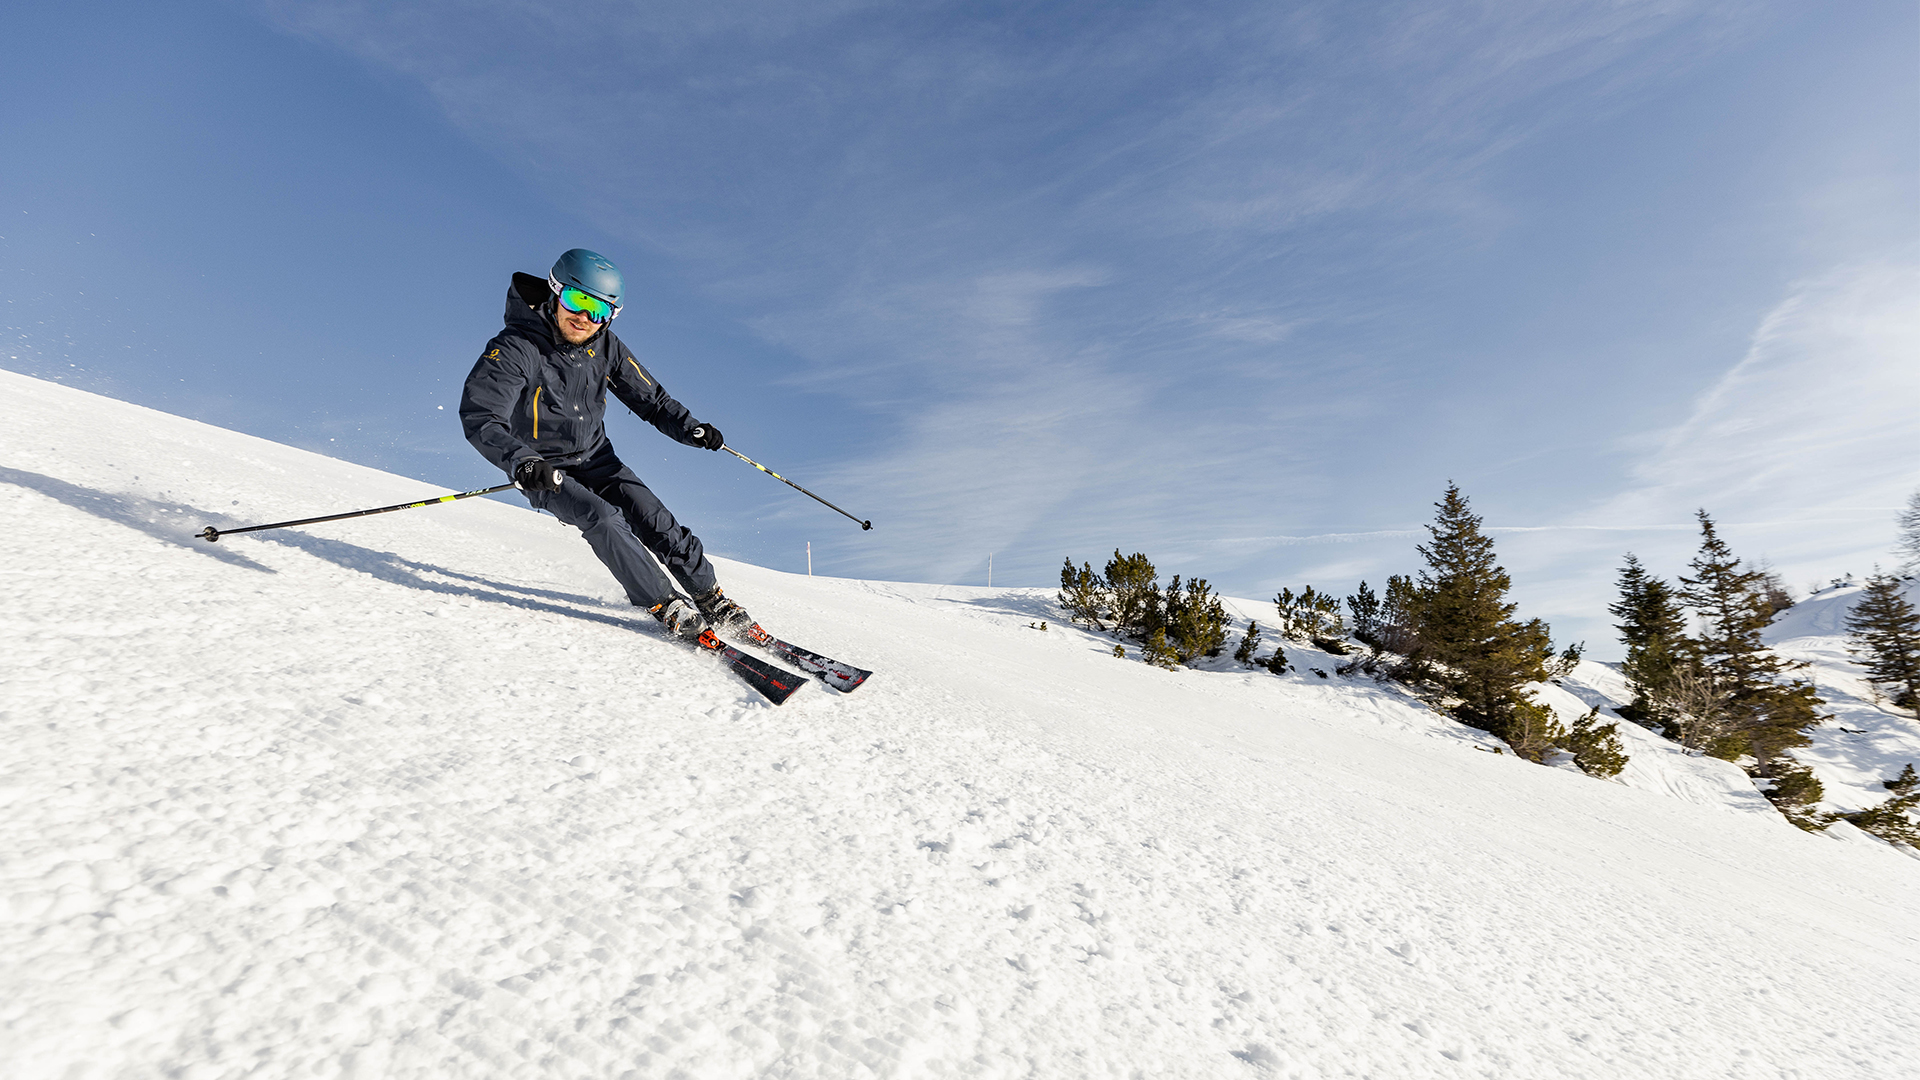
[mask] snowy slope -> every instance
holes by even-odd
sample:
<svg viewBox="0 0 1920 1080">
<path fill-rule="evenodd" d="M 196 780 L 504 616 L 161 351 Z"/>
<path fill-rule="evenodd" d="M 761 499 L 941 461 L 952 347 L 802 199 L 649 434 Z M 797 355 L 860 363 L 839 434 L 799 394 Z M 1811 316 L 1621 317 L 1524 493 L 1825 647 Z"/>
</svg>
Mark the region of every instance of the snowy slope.
<svg viewBox="0 0 1920 1080">
<path fill-rule="evenodd" d="M 1337 679 L 1158 669 L 1112 658 L 1101 638 L 1025 624 L 1052 615 L 1040 592 L 815 579 L 723 563 L 723 581 L 773 629 L 880 672 L 847 698 L 811 686 L 777 709 L 636 618 L 579 540 L 549 518 L 482 500 L 206 545 L 194 530 L 409 499 L 423 484 L 1 372 L 18 423 L 0 431 L 0 518 L 8 596 L 0 706 L 0 1075 L 11 1077 L 938 1077 L 1890 1077 L 1908 1075 L 1920 1049 L 1920 863 L 1882 845 L 1806 835 L 1674 765 L 1621 785 L 1478 751 L 1476 737 L 1387 689 Z"/>
<path fill-rule="evenodd" d="M 1920 724 L 1912 716 L 1894 711 L 1864 678 L 1864 671 L 1851 657 L 1845 620 L 1864 590 L 1858 585 L 1826 589 L 1791 608 L 1766 630 L 1765 640 L 1781 655 L 1810 664 L 1800 675 L 1812 679 L 1833 718 L 1810 733 L 1814 745 L 1794 751 L 1795 756 L 1812 767 L 1825 786 L 1825 810 L 1858 811 L 1883 801 L 1889 796 L 1880 781 L 1895 777 L 1906 763 L 1920 768 Z M 1907 600 L 1920 606 L 1920 581 L 1906 591 Z"/>
</svg>

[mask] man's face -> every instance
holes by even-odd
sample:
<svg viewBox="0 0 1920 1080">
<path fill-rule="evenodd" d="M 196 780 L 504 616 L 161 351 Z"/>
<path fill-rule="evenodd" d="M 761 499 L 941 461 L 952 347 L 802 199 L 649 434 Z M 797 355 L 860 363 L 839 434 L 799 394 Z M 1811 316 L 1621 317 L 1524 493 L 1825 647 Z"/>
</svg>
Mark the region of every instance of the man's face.
<svg viewBox="0 0 1920 1080">
<path fill-rule="evenodd" d="M 595 323 L 584 314 L 571 311 L 556 301 L 554 305 L 555 321 L 562 336 L 567 343 L 574 345 L 583 344 L 599 331 L 601 325 Z"/>
</svg>

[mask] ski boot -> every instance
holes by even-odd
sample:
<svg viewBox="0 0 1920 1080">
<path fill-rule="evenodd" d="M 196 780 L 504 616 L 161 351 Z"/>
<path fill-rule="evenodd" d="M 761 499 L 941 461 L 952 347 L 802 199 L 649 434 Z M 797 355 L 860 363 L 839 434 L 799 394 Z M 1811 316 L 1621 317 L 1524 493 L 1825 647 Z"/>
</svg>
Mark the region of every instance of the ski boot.
<svg viewBox="0 0 1920 1080">
<path fill-rule="evenodd" d="M 742 607 L 725 596 L 717 584 L 712 590 L 695 597 L 694 603 L 717 632 L 746 633 L 756 622 Z"/>
<path fill-rule="evenodd" d="M 671 636 L 690 644 L 703 644 L 702 638 L 708 635 L 709 628 L 707 619 L 692 605 L 682 598 L 676 597 L 669 601 L 655 606 L 648 611 L 665 626 Z"/>
</svg>

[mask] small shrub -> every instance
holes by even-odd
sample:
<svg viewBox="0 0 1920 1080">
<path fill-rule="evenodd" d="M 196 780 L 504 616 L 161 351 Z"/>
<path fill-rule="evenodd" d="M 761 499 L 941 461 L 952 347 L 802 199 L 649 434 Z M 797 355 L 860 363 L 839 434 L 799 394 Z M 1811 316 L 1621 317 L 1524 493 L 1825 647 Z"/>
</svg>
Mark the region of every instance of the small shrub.
<svg viewBox="0 0 1920 1080">
<path fill-rule="evenodd" d="M 1577 721 L 1562 744 L 1563 748 L 1574 755 L 1575 763 L 1587 774 L 1604 779 L 1615 777 L 1622 771 L 1629 760 L 1618 732 L 1618 723 L 1599 724 L 1599 711 L 1596 706 L 1584 717 Z"/>
<path fill-rule="evenodd" d="M 1812 807 L 1824 797 L 1824 786 L 1809 767 L 1782 755 L 1770 763 L 1763 794 L 1793 824 L 1806 831 L 1817 831 L 1832 823 L 1833 818 L 1823 818 L 1813 813 Z"/>
<path fill-rule="evenodd" d="M 1494 734 L 1501 736 L 1517 756 L 1538 764 L 1567 740 L 1567 733 L 1550 708 L 1531 699 L 1522 699 L 1513 703 L 1511 714 Z"/>
<path fill-rule="evenodd" d="M 1894 795 L 1879 805 L 1863 811 L 1839 814 L 1836 818 L 1848 821 L 1857 827 L 1888 842 L 1920 850 L 1920 829 L 1912 815 L 1920 806 L 1920 780 L 1912 763 L 1908 763 L 1896 779 L 1883 781 L 1881 785 Z"/>
<path fill-rule="evenodd" d="M 1379 617 L 1373 629 L 1382 650 L 1404 656 L 1411 656 L 1420 650 L 1419 626 L 1422 596 L 1419 588 L 1409 576 L 1391 575 L 1381 601 Z"/>
<path fill-rule="evenodd" d="M 1341 656 L 1348 655 L 1351 651 L 1342 641 L 1326 637 L 1316 636 L 1310 639 L 1312 645 L 1332 655 Z"/>
<path fill-rule="evenodd" d="M 1249 626 L 1240 644 L 1234 654 L 1234 659 L 1243 664 L 1252 664 L 1254 654 L 1260 644 L 1260 631 L 1256 621 L 1250 621 Z"/>
<path fill-rule="evenodd" d="M 1283 589 L 1275 598 L 1279 626 L 1283 636 L 1305 642 L 1317 637 L 1339 638 L 1345 635 L 1344 623 L 1339 612 L 1340 601 L 1330 594 L 1318 592 L 1311 586 L 1306 586 L 1297 596 L 1289 589 Z"/>
<path fill-rule="evenodd" d="M 1274 653 L 1264 662 L 1264 666 L 1274 675 L 1285 675 L 1289 669 L 1283 648 L 1276 647 Z"/>
<path fill-rule="evenodd" d="M 1570 675 L 1581 661 L 1584 650 L 1584 642 L 1580 642 L 1568 646 L 1557 658 L 1546 665 L 1546 672 L 1549 679 L 1559 679 Z"/>
<path fill-rule="evenodd" d="M 1142 646 L 1142 657 L 1148 663 L 1171 670 L 1180 666 L 1182 662 L 1178 652 L 1169 641 L 1165 627 L 1156 627 L 1147 637 Z"/>
</svg>

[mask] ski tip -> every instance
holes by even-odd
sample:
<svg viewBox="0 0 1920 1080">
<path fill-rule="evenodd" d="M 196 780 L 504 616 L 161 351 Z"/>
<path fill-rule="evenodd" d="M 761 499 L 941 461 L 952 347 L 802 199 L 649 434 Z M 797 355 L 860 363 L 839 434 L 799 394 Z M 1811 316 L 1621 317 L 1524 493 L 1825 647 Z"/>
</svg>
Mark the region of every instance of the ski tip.
<svg viewBox="0 0 1920 1080">
<path fill-rule="evenodd" d="M 868 671 L 856 669 L 849 673 L 821 673 L 820 677 L 823 683 L 842 693 L 850 693 L 860 687 L 872 673 Z"/>
</svg>

